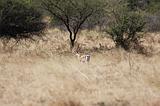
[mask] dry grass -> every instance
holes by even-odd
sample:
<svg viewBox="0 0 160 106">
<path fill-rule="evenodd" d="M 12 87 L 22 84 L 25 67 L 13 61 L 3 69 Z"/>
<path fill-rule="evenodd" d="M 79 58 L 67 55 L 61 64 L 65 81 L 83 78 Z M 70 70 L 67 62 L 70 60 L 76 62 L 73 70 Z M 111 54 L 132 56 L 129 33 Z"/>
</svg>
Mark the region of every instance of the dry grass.
<svg viewBox="0 0 160 106">
<path fill-rule="evenodd" d="M 142 48 L 142 51 L 141 52 L 145 54 L 150 56 L 155 55 L 160 53 L 160 33 L 146 33 L 144 37 L 144 38 L 141 39 L 141 44 L 140 44 Z"/>
<path fill-rule="evenodd" d="M 70 51 L 69 42 L 68 36 L 69 36 L 67 32 L 60 31 L 57 29 L 49 29 L 45 37 L 44 35 L 42 39 L 40 38 L 33 38 L 37 41 L 29 40 L 22 40 L 17 43 L 13 39 L 8 42 L 0 41 L 0 50 L 6 53 L 7 52 L 18 55 L 30 55 L 43 57 L 52 57 L 55 53 L 59 54 L 66 53 L 69 51 Z M 97 49 L 106 50 L 106 49 L 110 49 L 114 47 L 114 44 L 112 40 L 107 38 L 106 38 L 104 33 L 99 33 L 95 31 L 86 31 L 88 30 L 84 31 L 80 34 L 79 33 L 77 43 L 80 43 L 81 50 L 84 51 L 97 51 Z"/>
<path fill-rule="evenodd" d="M 14 43 L 12 41 L 8 43 L 4 50 L 3 44 L 1 44 L 0 63 L 0 106 L 159 106 L 160 96 L 160 70 L 160 57 L 158 52 L 151 57 L 145 57 L 145 56 L 133 53 L 128 53 L 120 49 L 104 50 L 109 47 L 114 47 L 113 42 L 109 39 L 103 37 L 104 35 L 102 32 L 100 37 L 96 31 L 90 32 L 84 31 L 86 32 L 81 33 L 82 37 L 78 41 L 82 46 L 82 52 L 91 52 L 91 62 L 88 64 L 83 64 L 78 61 L 75 56 L 68 52 L 69 51 L 67 36 L 63 36 L 66 32 L 61 32 L 57 30 L 50 30 L 46 37 L 53 35 L 53 38 L 48 40 L 41 40 L 36 42 L 26 41 L 22 41 L 18 44 L 11 48 Z M 99 47 L 98 43 L 102 43 L 103 47 Z M 92 52 L 98 49 L 102 50 L 98 52 Z"/>
</svg>

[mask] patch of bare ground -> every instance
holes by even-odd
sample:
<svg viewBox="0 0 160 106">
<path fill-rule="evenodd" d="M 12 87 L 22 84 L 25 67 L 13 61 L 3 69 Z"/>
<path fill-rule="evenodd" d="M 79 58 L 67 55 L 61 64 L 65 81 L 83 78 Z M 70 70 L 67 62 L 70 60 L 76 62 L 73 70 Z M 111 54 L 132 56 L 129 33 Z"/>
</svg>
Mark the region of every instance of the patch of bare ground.
<svg viewBox="0 0 160 106">
<path fill-rule="evenodd" d="M 81 52 L 91 52 L 91 60 L 89 64 L 84 64 L 79 62 L 75 56 L 69 52 L 69 47 L 67 37 L 65 32 L 61 32 L 55 28 L 54 30 L 50 30 L 43 40 L 38 40 L 34 42 L 28 40 L 26 41 L 20 41 L 17 45 L 12 47 L 13 43 L 11 40 L 4 49 L 4 45 L 1 43 L 0 64 L 0 106 L 159 106 L 160 96 L 160 77 L 158 77 L 160 74 L 160 57 L 158 52 L 150 57 L 134 53 L 129 53 L 121 49 L 115 49 L 112 40 L 104 37 L 103 33 L 94 32 L 94 31 L 89 32 L 85 31 L 81 33 L 81 37 L 79 37 L 78 41 L 82 46 Z M 50 37 L 51 39 L 46 38 Z M 101 46 L 98 44 L 101 43 Z M 158 33 L 156 36 L 158 37 Z"/>
</svg>

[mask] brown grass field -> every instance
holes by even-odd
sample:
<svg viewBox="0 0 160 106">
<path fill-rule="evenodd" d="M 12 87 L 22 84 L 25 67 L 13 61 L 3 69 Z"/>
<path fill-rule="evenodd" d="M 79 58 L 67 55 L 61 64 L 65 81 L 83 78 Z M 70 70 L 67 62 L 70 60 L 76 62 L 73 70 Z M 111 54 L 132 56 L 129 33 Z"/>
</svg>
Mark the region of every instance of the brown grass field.
<svg viewBox="0 0 160 106">
<path fill-rule="evenodd" d="M 142 44 L 146 49 L 148 56 L 136 53 L 131 53 L 127 52 L 122 49 L 116 49 L 112 40 L 103 33 L 99 33 L 96 31 L 84 31 L 80 33 L 77 41 L 81 46 L 81 53 L 87 53 L 91 54 L 91 61 L 87 64 L 80 63 L 76 57 L 71 53 L 69 51 L 69 42 L 68 37 L 66 33 L 57 29 L 50 29 L 42 39 L 35 37 L 36 41 L 28 40 L 22 40 L 16 44 L 13 39 L 6 43 L 1 40 L 0 49 L 0 106 L 160 106 L 160 37 L 160 33 L 146 33 L 144 38 L 140 40 L 142 40 Z M 100 43 L 103 46 L 99 46 Z"/>
</svg>

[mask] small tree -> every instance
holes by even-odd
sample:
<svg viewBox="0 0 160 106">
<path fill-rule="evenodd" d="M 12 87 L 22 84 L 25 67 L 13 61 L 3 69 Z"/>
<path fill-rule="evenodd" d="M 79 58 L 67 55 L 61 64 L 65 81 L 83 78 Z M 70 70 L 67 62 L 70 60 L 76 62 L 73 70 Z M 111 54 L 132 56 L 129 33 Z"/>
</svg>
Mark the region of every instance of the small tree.
<svg viewBox="0 0 160 106">
<path fill-rule="evenodd" d="M 106 5 L 105 0 L 86 0 L 42 0 L 42 7 L 46 10 L 55 18 L 62 22 L 66 27 L 70 35 L 71 48 L 75 47 L 74 46 L 75 41 L 78 33 L 82 26 L 88 18 L 97 14 L 101 11 L 102 11 L 104 6 Z"/>
<path fill-rule="evenodd" d="M 115 15 L 115 20 L 107 31 L 112 37 L 112 38 L 115 42 L 117 47 L 120 46 L 125 49 L 128 50 L 130 46 L 130 44 L 135 43 L 137 43 L 137 41 L 139 37 L 137 34 L 137 32 L 141 32 L 143 29 L 145 25 L 144 19 L 143 19 L 142 15 L 138 14 L 140 13 L 134 12 L 121 12 L 123 13 L 115 14 L 116 16 Z"/>
</svg>

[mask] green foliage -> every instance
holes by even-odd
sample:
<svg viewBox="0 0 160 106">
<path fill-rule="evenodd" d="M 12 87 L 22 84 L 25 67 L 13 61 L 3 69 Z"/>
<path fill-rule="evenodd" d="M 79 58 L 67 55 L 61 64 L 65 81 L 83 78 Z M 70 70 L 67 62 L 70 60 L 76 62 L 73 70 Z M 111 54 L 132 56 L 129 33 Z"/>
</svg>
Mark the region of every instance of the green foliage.
<svg viewBox="0 0 160 106">
<path fill-rule="evenodd" d="M 144 27 L 145 23 L 143 17 L 144 16 L 142 16 L 137 12 L 127 12 L 129 11 L 121 13 L 120 14 L 116 14 L 115 19 L 115 20 L 112 24 L 107 32 L 111 35 L 117 46 L 120 46 L 127 50 L 128 49 L 129 49 L 131 43 L 137 43 L 135 42 L 139 39 L 138 38 L 137 32 L 141 32 Z"/>
<path fill-rule="evenodd" d="M 36 10 L 32 4 L 31 0 L 5 0 L 1 1 L 0 1 L 2 4 L 0 6 L 0 35 L 3 36 L 16 37 L 17 34 L 26 33 L 34 32 L 42 30 L 44 28 L 44 24 L 41 21 L 41 17 L 42 15 L 37 9 Z"/>
</svg>

